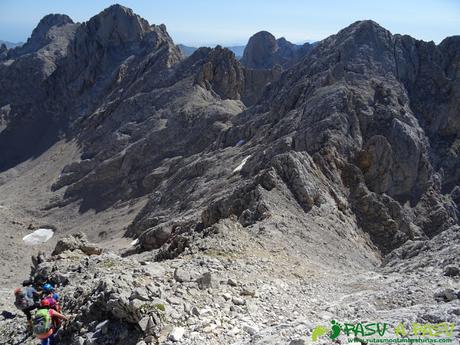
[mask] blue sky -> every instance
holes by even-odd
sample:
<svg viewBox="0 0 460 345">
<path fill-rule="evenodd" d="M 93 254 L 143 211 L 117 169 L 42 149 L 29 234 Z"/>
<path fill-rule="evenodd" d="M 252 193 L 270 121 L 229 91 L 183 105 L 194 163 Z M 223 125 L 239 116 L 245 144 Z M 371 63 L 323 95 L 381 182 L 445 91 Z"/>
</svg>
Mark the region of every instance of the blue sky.
<svg viewBox="0 0 460 345">
<path fill-rule="evenodd" d="M 270 31 L 277 37 L 283 36 L 295 43 L 319 40 L 328 36 L 357 20 L 366 19 L 373 19 L 392 32 L 408 34 L 416 38 L 438 43 L 446 36 L 460 34 L 460 0 L 388 0 L 382 1 L 370 0 L 362 1 L 318 0 L 314 1 L 288 0 L 232 0 L 228 1 L 214 0 L 133 0 L 129 1 L 83 0 L 0 0 L 0 39 L 16 42 L 25 41 L 40 19 L 48 13 L 65 13 L 75 21 L 82 22 L 114 3 L 119 3 L 132 9 L 153 24 L 165 23 L 175 42 L 194 46 L 218 44 L 229 45 L 245 44 L 250 36 L 260 30 Z"/>
</svg>

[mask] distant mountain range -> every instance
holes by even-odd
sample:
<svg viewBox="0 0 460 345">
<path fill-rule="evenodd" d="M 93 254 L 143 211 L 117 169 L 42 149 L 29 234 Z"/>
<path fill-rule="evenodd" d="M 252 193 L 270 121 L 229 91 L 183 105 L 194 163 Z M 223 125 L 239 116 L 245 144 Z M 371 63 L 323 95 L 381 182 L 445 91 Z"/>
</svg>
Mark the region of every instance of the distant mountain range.
<svg viewBox="0 0 460 345">
<path fill-rule="evenodd" d="M 247 45 L 233 46 L 227 46 L 225 47 L 234 53 L 236 58 L 241 61 L 246 67 L 255 68 L 270 68 L 277 64 L 286 67 L 294 63 L 316 45 L 317 42 L 300 44 L 294 44 L 283 38 L 276 39 L 273 35 L 265 31 L 261 31 L 250 37 Z M 193 54 L 199 48 L 184 45 L 179 43 L 177 46 L 183 54 L 187 57 Z M 245 56 L 246 49 L 246 58 Z"/>
<path fill-rule="evenodd" d="M 225 46 L 225 48 L 227 48 L 234 53 L 237 59 L 241 59 L 243 56 L 246 45 L 237 45 L 235 46 Z M 188 45 L 180 44 L 176 45 L 185 56 L 189 56 L 193 54 L 198 48 L 199 47 L 186 46 Z M 0 40 L 0 45 L 5 44 L 8 49 L 14 48 L 19 46 L 23 46 L 24 42 L 13 42 L 4 40 Z M 293 43 L 293 46 L 298 46 L 300 47 L 302 45 L 294 45 Z"/>
<path fill-rule="evenodd" d="M 239 60 L 243 55 L 244 49 L 245 49 L 245 45 L 240 45 L 242 46 L 229 46 L 225 47 L 232 51 Z M 189 56 L 199 48 L 195 47 L 192 47 L 181 44 L 177 45 L 180 50 L 185 56 Z"/>
<path fill-rule="evenodd" d="M 5 44 L 7 48 L 13 48 L 19 46 L 23 44 L 23 42 L 20 42 L 16 43 L 8 41 L 0 40 L 0 45 Z"/>
</svg>

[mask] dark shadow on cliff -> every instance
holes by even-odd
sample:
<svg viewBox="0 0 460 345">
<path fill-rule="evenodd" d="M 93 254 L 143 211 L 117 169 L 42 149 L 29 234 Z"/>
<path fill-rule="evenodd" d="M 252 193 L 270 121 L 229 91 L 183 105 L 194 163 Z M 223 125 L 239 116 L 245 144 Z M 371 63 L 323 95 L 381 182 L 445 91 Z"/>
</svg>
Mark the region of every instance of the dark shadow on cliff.
<svg viewBox="0 0 460 345">
<path fill-rule="evenodd" d="M 62 130 L 65 126 L 63 122 L 55 121 L 48 115 L 41 117 L 27 115 L 9 124 L 7 128 L 0 133 L 0 172 L 10 169 L 30 159 L 35 159 L 45 152 L 60 139 L 60 135 L 63 131 Z"/>
</svg>

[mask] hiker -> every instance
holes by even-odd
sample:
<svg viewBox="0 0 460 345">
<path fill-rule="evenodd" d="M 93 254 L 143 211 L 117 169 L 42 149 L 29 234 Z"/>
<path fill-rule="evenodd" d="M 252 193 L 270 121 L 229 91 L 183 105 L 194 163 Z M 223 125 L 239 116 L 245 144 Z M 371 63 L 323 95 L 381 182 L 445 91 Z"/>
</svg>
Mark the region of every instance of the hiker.
<svg viewBox="0 0 460 345">
<path fill-rule="evenodd" d="M 45 283 L 42 288 L 43 292 L 42 300 L 48 299 L 50 303 L 50 307 L 58 312 L 61 312 L 61 309 L 58 303 L 59 297 L 60 296 L 56 293 L 55 292 L 55 288 L 49 283 Z"/>
<path fill-rule="evenodd" d="M 32 318 L 31 311 L 39 307 L 40 295 L 33 287 L 24 287 L 22 288 L 16 288 L 14 292 L 15 296 L 15 300 L 14 305 L 19 309 L 26 315 L 29 330 L 32 330 Z"/>
<path fill-rule="evenodd" d="M 62 314 L 51 308 L 50 301 L 47 299 L 43 299 L 41 303 L 39 308 L 36 312 L 33 321 L 33 332 L 36 337 L 41 340 L 41 345 L 55 345 L 55 336 L 58 328 L 55 326 L 56 322 L 62 320 L 66 321 L 68 318 Z"/>
<path fill-rule="evenodd" d="M 55 289 L 53 285 L 49 283 L 45 283 L 42 287 L 43 295 L 49 296 L 55 292 Z"/>
</svg>

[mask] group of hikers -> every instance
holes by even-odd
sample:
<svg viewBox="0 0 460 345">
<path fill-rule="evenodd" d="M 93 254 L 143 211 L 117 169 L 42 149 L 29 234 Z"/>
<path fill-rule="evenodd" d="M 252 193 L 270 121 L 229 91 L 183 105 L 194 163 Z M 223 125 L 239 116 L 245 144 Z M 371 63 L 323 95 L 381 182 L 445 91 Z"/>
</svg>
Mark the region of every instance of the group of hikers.
<svg viewBox="0 0 460 345">
<path fill-rule="evenodd" d="M 59 295 L 56 293 L 55 288 L 51 283 L 46 283 L 36 288 L 31 286 L 27 286 L 16 288 L 14 292 L 15 296 L 15 306 L 25 314 L 28 324 L 28 330 L 41 341 L 41 345 L 54 345 L 56 333 L 60 328 L 62 322 L 69 319 L 61 313 L 61 308 L 59 304 Z"/>
</svg>

